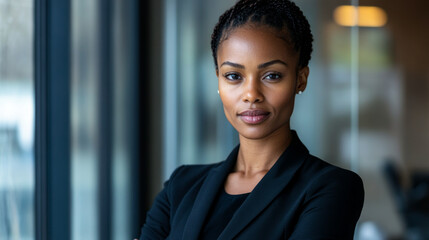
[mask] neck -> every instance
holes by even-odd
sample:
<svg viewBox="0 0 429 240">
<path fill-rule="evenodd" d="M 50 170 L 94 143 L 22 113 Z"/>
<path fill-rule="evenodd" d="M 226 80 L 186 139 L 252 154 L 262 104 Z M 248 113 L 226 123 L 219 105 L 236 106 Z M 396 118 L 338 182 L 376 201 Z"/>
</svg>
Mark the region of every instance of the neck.
<svg viewBox="0 0 429 240">
<path fill-rule="evenodd" d="M 236 171 L 240 172 L 246 176 L 250 176 L 261 173 L 266 173 L 273 166 L 280 156 L 289 145 L 292 139 L 292 135 L 288 126 L 287 129 L 280 129 L 268 137 L 261 139 L 249 139 L 244 137 L 240 135 L 240 147 L 237 159 Z"/>
</svg>

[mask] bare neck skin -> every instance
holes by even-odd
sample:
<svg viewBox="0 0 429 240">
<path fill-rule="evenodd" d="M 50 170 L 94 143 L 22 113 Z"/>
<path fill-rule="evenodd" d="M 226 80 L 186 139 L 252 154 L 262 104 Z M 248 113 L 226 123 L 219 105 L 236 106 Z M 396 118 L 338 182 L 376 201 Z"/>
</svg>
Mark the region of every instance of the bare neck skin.
<svg viewBox="0 0 429 240">
<path fill-rule="evenodd" d="M 277 131 L 268 137 L 263 139 L 248 139 L 240 135 L 240 147 L 235 168 L 233 172 L 228 175 L 225 184 L 225 191 L 229 194 L 242 194 L 251 192 L 276 162 L 280 156 L 289 145 L 292 139 L 292 135 L 288 125 L 284 128 L 281 128 Z"/>
<path fill-rule="evenodd" d="M 248 139 L 240 135 L 240 147 L 235 168 L 235 172 L 239 172 L 241 176 L 248 178 L 262 173 L 264 174 L 269 171 L 290 143 L 292 136 L 288 125 L 284 127 L 279 129 L 271 135 L 266 138 L 260 139 Z"/>
</svg>

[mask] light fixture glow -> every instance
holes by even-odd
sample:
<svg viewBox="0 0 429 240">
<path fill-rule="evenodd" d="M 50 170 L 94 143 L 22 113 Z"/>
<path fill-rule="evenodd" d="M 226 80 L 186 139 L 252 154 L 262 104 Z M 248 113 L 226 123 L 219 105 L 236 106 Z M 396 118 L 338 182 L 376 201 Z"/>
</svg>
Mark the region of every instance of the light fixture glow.
<svg viewBox="0 0 429 240">
<path fill-rule="evenodd" d="M 338 6 L 334 11 L 334 19 L 336 23 L 342 26 L 346 26 L 351 27 L 351 26 L 370 27 L 380 27 L 384 26 L 387 22 L 387 15 L 385 11 L 380 7 L 368 6 L 359 6 L 359 7 L 348 5 Z"/>
</svg>

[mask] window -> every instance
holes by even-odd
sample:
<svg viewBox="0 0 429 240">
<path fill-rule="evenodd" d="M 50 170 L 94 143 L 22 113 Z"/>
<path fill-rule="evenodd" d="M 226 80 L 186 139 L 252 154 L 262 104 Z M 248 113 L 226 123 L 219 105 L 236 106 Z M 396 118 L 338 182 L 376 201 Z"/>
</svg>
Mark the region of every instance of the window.
<svg viewBox="0 0 429 240">
<path fill-rule="evenodd" d="M 139 39 L 137 1 L 108 2 L 102 1 L 36 0 L 36 118 L 36 229 L 37 239 L 131 239 L 136 236 L 139 229 L 139 195 L 138 182 L 139 177 L 138 138 L 138 85 L 139 61 L 137 44 Z"/>
<path fill-rule="evenodd" d="M 34 144 L 34 123 L 35 117 L 34 102 L 33 56 L 33 0 L 0 0 L 0 239 L 34 239 L 34 156 L 33 152 Z"/>
</svg>

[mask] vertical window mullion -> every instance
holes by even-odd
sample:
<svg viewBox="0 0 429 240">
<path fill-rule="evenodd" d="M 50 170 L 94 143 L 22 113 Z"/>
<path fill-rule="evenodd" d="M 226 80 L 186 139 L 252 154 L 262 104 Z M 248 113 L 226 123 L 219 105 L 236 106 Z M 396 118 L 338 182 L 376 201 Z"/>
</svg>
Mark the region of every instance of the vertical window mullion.
<svg viewBox="0 0 429 240">
<path fill-rule="evenodd" d="M 69 107 L 70 103 L 70 5 L 69 0 L 36 0 L 35 22 L 36 26 L 35 54 L 36 118 L 36 146 L 35 150 L 36 166 L 36 239 L 42 240 L 59 239 L 69 240 L 70 236 L 70 115 Z"/>
<path fill-rule="evenodd" d="M 112 116 L 113 102 L 112 79 L 113 74 L 111 61 L 112 37 L 111 31 L 112 27 L 111 1 L 100 1 L 98 6 L 99 14 L 100 37 L 99 42 L 100 71 L 98 83 L 100 92 L 98 101 L 99 121 L 98 127 L 99 141 L 98 151 L 99 163 L 98 168 L 99 184 L 98 195 L 99 239 L 106 240 L 111 239 L 112 231 L 112 219 L 111 215 L 112 209 L 112 150 L 113 146 L 112 141 L 113 118 Z"/>
</svg>

